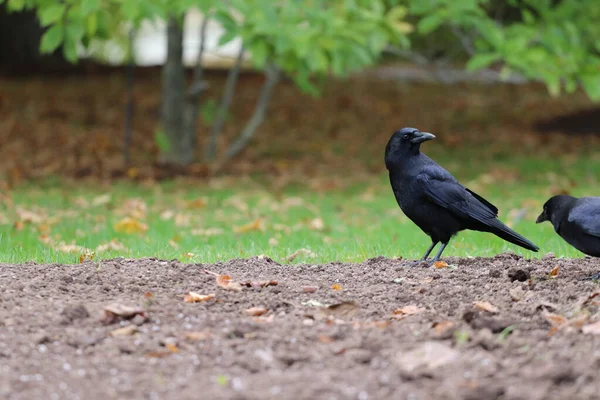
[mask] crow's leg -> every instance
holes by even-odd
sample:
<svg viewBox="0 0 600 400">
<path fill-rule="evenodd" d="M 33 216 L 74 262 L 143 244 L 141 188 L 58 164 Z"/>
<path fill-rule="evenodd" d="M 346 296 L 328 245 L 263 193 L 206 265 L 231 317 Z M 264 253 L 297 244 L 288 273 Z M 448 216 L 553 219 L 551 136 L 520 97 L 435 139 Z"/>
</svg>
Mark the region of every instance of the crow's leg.
<svg viewBox="0 0 600 400">
<path fill-rule="evenodd" d="M 432 243 L 426 251 L 422 258 L 418 261 L 423 261 L 427 260 L 427 258 L 430 254 L 435 246 L 440 242 L 436 241 L 432 241 Z"/>
<path fill-rule="evenodd" d="M 431 262 L 434 263 L 440 259 L 441 255 L 448 243 L 447 241 L 446 243 L 442 243 L 442 244 L 438 252 L 434 258 L 433 258 Z"/>
</svg>

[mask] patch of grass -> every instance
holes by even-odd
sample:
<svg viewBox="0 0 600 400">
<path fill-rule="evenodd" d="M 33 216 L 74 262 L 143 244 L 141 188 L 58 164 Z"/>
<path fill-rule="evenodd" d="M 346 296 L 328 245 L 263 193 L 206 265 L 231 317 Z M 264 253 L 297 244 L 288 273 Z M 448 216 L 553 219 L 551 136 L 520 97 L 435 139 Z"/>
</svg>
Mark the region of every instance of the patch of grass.
<svg viewBox="0 0 600 400">
<path fill-rule="evenodd" d="M 98 246 L 109 244 L 108 250 L 96 251 L 95 259 L 118 257 L 154 257 L 204 263 L 264 254 L 282 262 L 299 249 L 308 249 L 312 253 L 300 253 L 293 262 L 319 263 L 335 260 L 356 262 L 379 255 L 414 259 L 420 257 L 429 243 L 429 238 L 402 214 L 395 202 L 385 173 L 351 182 L 338 178 L 341 188 L 320 187 L 314 182 L 293 183 L 275 191 L 265 179 L 222 179 L 209 182 L 174 182 L 146 185 L 123 182 L 111 186 L 60 184 L 55 181 L 19 186 L 0 205 L 0 263 L 19 263 L 27 261 L 77 263 L 85 249 L 97 250 Z M 490 256 L 510 250 L 528 257 L 538 257 L 550 251 L 561 257 L 582 257 L 580 253 L 568 245 L 555 234 L 550 224 L 535 225 L 534 220 L 552 191 L 567 189 L 580 196 L 600 193 L 598 182 L 586 159 L 514 158 L 499 164 L 493 160 L 476 166 L 468 161 L 468 153 L 466 149 L 464 154 L 436 154 L 437 159 L 467 186 L 483 195 L 500 209 L 500 219 L 542 248 L 537 254 L 507 243 L 491 234 L 475 232 L 463 232 L 453 239 L 444 256 Z M 132 233 L 119 232 L 114 225 L 128 216 L 148 226 L 146 232 Z"/>
</svg>

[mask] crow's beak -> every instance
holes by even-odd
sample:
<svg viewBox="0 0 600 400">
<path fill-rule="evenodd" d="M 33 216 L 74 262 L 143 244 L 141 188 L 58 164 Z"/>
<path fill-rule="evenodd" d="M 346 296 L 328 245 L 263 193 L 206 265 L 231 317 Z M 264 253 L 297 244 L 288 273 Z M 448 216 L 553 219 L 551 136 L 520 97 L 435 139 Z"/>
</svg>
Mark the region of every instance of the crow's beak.
<svg viewBox="0 0 600 400">
<path fill-rule="evenodd" d="M 542 222 L 544 222 L 548 220 L 546 215 L 545 212 L 542 212 L 538 217 L 536 220 L 536 224 L 538 224 Z"/>
<path fill-rule="evenodd" d="M 411 142 L 416 144 L 435 139 L 436 138 L 433 134 L 426 132 L 417 132 L 413 134 L 413 139 L 412 137 Z"/>
</svg>

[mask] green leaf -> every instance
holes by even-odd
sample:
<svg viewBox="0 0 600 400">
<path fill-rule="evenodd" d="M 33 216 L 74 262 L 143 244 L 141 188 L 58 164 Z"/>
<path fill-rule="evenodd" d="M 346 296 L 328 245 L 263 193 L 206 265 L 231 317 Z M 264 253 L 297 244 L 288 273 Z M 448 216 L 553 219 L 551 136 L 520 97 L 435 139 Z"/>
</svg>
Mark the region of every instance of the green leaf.
<svg viewBox="0 0 600 400">
<path fill-rule="evenodd" d="M 100 0 L 81 0 L 81 11 L 84 16 L 95 12 L 100 9 Z"/>
<path fill-rule="evenodd" d="M 7 4 L 7 8 L 9 12 L 15 12 L 22 11 L 25 7 L 25 0 L 9 0 Z"/>
<path fill-rule="evenodd" d="M 418 29 L 420 34 L 427 34 L 432 32 L 438 28 L 442 24 L 443 20 L 438 14 L 433 14 L 427 16 L 418 22 Z"/>
<path fill-rule="evenodd" d="M 66 9 L 66 5 L 59 3 L 55 3 L 43 8 L 38 11 L 39 21 L 40 19 L 40 24 L 44 27 L 51 25 L 61 20 L 62 20 L 64 14 Z"/>
<path fill-rule="evenodd" d="M 258 68 L 263 68 L 266 63 L 268 56 L 268 47 L 265 42 L 261 40 L 257 40 L 251 45 L 250 49 L 252 61 Z"/>
<path fill-rule="evenodd" d="M 55 51 L 59 46 L 63 40 L 64 36 L 64 33 L 62 24 L 56 24 L 47 30 L 44 34 L 41 41 L 40 47 L 41 53 L 51 53 Z"/>
<path fill-rule="evenodd" d="M 497 61 L 501 58 L 499 54 L 489 53 L 483 53 L 481 54 L 477 54 L 468 61 L 466 66 L 467 70 L 472 71 L 486 67 L 493 63 Z"/>
<path fill-rule="evenodd" d="M 168 137 L 166 134 L 163 130 L 157 130 L 154 135 L 154 141 L 157 146 L 162 152 L 166 152 L 170 151 L 171 145 Z"/>
<path fill-rule="evenodd" d="M 596 101 L 600 101 L 600 71 L 594 74 L 588 74 L 582 75 L 580 79 L 582 87 L 591 100 Z"/>
<path fill-rule="evenodd" d="M 95 13 L 90 15 L 87 19 L 86 26 L 87 35 L 89 36 L 93 36 L 96 34 L 98 26 L 98 14 Z"/>
<path fill-rule="evenodd" d="M 228 43 L 235 39 L 238 36 L 236 31 L 226 31 L 225 33 L 221 35 L 218 41 L 218 46 L 223 46 Z"/>
<path fill-rule="evenodd" d="M 66 60 L 70 62 L 71 63 L 76 63 L 78 59 L 77 45 L 77 41 L 74 41 L 72 37 L 68 36 L 65 36 L 65 40 L 63 46 L 63 54 Z"/>
</svg>

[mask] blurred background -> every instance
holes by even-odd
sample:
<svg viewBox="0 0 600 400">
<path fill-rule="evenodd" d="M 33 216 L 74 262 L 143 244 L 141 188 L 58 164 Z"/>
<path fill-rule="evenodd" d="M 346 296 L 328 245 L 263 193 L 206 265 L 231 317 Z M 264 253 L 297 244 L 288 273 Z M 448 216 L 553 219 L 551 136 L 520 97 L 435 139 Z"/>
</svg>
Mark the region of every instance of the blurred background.
<svg viewBox="0 0 600 400">
<path fill-rule="evenodd" d="M 415 258 L 421 255 L 430 240 L 399 211 L 388 183 L 382 156 L 387 140 L 395 130 L 410 125 L 438 136 L 422 149 L 472 189 L 500 208 L 500 218 L 543 248 L 539 254 L 525 252 L 490 235 L 472 232 L 459 234 L 445 255 L 488 256 L 507 250 L 538 257 L 550 251 L 559 256 L 582 256 L 554 234 L 550 225 L 533 224 L 547 198 L 553 194 L 600 195 L 599 174 L 600 91 L 600 3 L 579 1 L 413 0 L 340 0 L 336 1 L 260 0 L 201 1 L 179 0 L 75 0 L 67 2 L 32 0 L 0 0 L 0 262 L 75 262 L 119 256 L 175 258 L 203 262 L 261 255 L 288 262 L 358 261 L 377 256 Z"/>
</svg>

